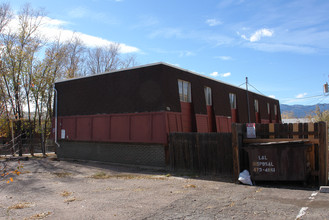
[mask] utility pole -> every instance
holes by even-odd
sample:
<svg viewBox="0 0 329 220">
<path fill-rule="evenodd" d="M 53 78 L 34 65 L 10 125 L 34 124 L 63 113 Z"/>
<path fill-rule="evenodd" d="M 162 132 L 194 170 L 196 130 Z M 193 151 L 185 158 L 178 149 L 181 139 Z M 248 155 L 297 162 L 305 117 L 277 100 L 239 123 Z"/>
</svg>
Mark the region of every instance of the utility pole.
<svg viewBox="0 0 329 220">
<path fill-rule="evenodd" d="M 248 123 L 250 123 L 250 108 L 249 101 L 248 86 L 248 77 L 246 77 L 246 94 L 247 102 L 248 116 Z"/>
</svg>

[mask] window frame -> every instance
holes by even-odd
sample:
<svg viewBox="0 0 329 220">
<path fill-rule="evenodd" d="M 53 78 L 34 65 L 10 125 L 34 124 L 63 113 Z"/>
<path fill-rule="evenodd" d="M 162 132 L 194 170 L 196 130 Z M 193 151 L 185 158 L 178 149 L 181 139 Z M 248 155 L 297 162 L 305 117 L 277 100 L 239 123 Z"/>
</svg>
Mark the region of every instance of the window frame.
<svg viewBox="0 0 329 220">
<path fill-rule="evenodd" d="M 234 93 L 229 93 L 229 100 L 231 109 L 237 109 L 236 94 Z"/>
<path fill-rule="evenodd" d="M 254 104 L 255 112 L 258 113 L 259 113 L 259 103 L 258 99 L 254 99 Z"/>
<path fill-rule="evenodd" d="M 178 78 L 178 83 L 179 97 L 181 102 L 186 102 L 190 103 L 192 102 L 191 93 L 191 83 L 187 81 L 179 79 Z"/>
<path fill-rule="evenodd" d="M 208 106 L 212 106 L 212 91 L 210 87 L 205 86 L 204 89 L 205 99 L 207 107 Z"/>
<path fill-rule="evenodd" d="M 267 112 L 269 116 L 271 114 L 270 103 L 267 103 Z"/>
<path fill-rule="evenodd" d="M 275 104 L 274 104 L 274 115 L 277 116 L 277 111 L 278 113 L 277 109 L 277 105 Z"/>
</svg>

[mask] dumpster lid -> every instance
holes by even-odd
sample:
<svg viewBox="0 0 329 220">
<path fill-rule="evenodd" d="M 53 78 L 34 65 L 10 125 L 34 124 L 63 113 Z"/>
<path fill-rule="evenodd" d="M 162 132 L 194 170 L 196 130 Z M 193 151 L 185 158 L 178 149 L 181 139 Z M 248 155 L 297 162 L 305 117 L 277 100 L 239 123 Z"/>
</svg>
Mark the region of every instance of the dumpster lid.
<svg viewBox="0 0 329 220">
<path fill-rule="evenodd" d="M 247 145 L 250 146 L 259 146 L 276 145 L 281 145 L 285 144 L 285 145 L 289 144 L 294 145 L 310 144 L 310 142 L 308 141 L 300 140 L 297 140 L 293 141 L 277 141 L 269 142 L 255 143 L 251 143 Z"/>
</svg>

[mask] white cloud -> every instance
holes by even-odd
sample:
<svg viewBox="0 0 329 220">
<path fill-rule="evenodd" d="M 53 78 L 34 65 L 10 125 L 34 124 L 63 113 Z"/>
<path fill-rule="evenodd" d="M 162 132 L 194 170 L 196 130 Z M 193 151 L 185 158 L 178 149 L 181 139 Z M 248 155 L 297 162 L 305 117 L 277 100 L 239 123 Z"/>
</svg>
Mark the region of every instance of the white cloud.
<svg viewBox="0 0 329 220">
<path fill-rule="evenodd" d="M 261 40 L 262 37 L 271 37 L 274 33 L 274 31 L 269 29 L 263 28 L 265 29 L 260 29 L 253 33 L 249 38 L 245 35 L 244 34 L 240 35 L 241 37 L 242 38 L 248 41 L 252 42 L 256 42 L 260 40 Z M 239 32 L 238 33 L 239 35 Z"/>
<path fill-rule="evenodd" d="M 219 56 L 215 58 L 218 58 L 225 61 L 230 60 L 232 60 L 232 57 L 228 56 Z"/>
<path fill-rule="evenodd" d="M 207 24 L 210 26 L 217 26 L 222 24 L 223 23 L 219 20 L 215 19 L 207 19 L 206 21 L 206 25 Z"/>
<path fill-rule="evenodd" d="M 269 97 L 275 99 L 275 95 L 269 95 Z"/>
<path fill-rule="evenodd" d="M 75 35 L 79 37 L 84 44 L 88 47 L 99 47 L 106 46 L 116 43 L 99 37 L 86 34 L 79 32 L 75 32 L 71 30 L 62 27 L 68 24 L 68 23 L 64 21 L 47 17 L 42 17 L 42 25 L 39 29 L 39 34 L 44 37 L 49 41 L 54 41 L 58 39 L 64 42 L 70 40 Z M 129 53 L 138 52 L 139 50 L 138 48 L 124 44 L 125 43 L 119 43 L 120 47 L 120 53 Z M 10 27 L 12 31 L 17 31 L 18 23 L 17 17 L 12 20 Z"/>
<path fill-rule="evenodd" d="M 219 75 L 219 73 L 218 72 L 214 72 L 209 74 L 214 77 L 220 76 Z"/>
<path fill-rule="evenodd" d="M 218 72 L 217 72 L 210 73 L 211 76 L 216 77 L 220 76 L 221 77 L 228 77 L 232 74 L 230 72 L 224 73 L 219 74 Z"/>
<path fill-rule="evenodd" d="M 228 73 L 221 73 L 220 76 L 223 77 L 229 77 L 231 74 L 231 72 L 226 72 Z"/>
<path fill-rule="evenodd" d="M 302 93 L 300 94 L 299 94 L 295 97 L 298 98 L 303 98 L 308 94 L 306 93 Z"/>
</svg>

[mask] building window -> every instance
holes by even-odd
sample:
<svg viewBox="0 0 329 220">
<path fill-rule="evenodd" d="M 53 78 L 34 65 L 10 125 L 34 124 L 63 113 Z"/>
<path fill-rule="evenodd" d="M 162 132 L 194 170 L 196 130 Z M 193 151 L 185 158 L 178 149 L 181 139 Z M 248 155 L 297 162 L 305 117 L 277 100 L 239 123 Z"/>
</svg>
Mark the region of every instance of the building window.
<svg viewBox="0 0 329 220">
<path fill-rule="evenodd" d="M 271 104 L 267 103 L 267 110 L 269 116 L 270 114 L 270 105 Z"/>
<path fill-rule="evenodd" d="M 274 105 L 274 114 L 276 117 L 277 113 L 277 105 Z"/>
<path fill-rule="evenodd" d="M 204 91 L 205 95 L 206 105 L 211 106 L 212 104 L 212 99 L 211 88 L 209 87 L 204 87 Z"/>
<path fill-rule="evenodd" d="M 181 80 L 178 80 L 178 84 L 180 100 L 182 102 L 191 102 L 191 86 L 190 82 L 185 81 Z"/>
<path fill-rule="evenodd" d="M 236 109 L 236 94 L 232 93 L 229 93 L 229 97 L 231 109 Z"/>
<path fill-rule="evenodd" d="M 259 111 L 259 104 L 257 99 L 255 99 L 254 102 L 255 112 L 258 113 Z"/>
</svg>

